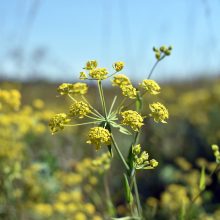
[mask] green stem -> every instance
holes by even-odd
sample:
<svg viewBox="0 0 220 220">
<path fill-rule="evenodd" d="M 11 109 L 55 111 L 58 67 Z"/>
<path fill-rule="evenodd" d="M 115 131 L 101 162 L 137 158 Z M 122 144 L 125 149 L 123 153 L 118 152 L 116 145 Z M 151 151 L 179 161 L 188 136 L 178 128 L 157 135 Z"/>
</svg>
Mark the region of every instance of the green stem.
<svg viewBox="0 0 220 220">
<path fill-rule="evenodd" d="M 87 115 L 85 115 L 85 117 L 99 121 L 103 121 L 104 119 L 105 118 L 101 119 L 100 117 L 98 118 Z"/>
<path fill-rule="evenodd" d="M 88 122 L 79 124 L 67 125 L 69 124 L 66 125 L 62 125 L 65 127 L 72 127 L 84 125 L 92 124 L 96 124 L 99 122 L 94 122 L 96 121 L 92 122 Z"/>
<path fill-rule="evenodd" d="M 107 113 L 105 101 L 103 90 L 101 80 L 98 80 L 98 87 L 101 101 L 103 110 L 105 115 L 105 118 L 107 118 Z"/>
<path fill-rule="evenodd" d="M 147 79 L 150 79 L 152 74 L 153 74 L 153 72 L 156 67 L 160 61 L 166 57 L 166 55 L 163 55 L 160 59 L 156 61 L 151 70 L 149 74 Z"/>
<path fill-rule="evenodd" d="M 130 169 L 129 165 L 128 165 L 123 156 L 119 148 L 118 147 L 116 142 L 113 136 L 113 134 L 111 134 L 111 139 L 114 146 L 116 150 L 116 151 L 118 154 L 120 158 L 126 169 L 127 170 L 129 171 Z"/>
<path fill-rule="evenodd" d="M 115 96 L 111 105 L 108 115 L 109 117 L 111 115 L 113 108 L 115 104 L 115 102 L 117 98 L 117 96 Z"/>
<path fill-rule="evenodd" d="M 75 102 L 76 102 L 78 101 L 74 98 L 69 94 L 68 93 L 69 98 Z"/>
<path fill-rule="evenodd" d="M 125 101 L 126 101 L 127 97 L 124 97 L 121 102 L 118 106 L 117 111 L 118 112 L 120 108 L 121 108 Z"/>
<path fill-rule="evenodd" d="M 90 104 L 86 98 L 82 95 L 81 98 L 82 96 L 82 98 L 89 106 L 94 112 L 92 113 L 95 114 L 96 112 L 97 115 L 96 116 L 100 115 L 98 116 L 103 117 L 101 113 L 100 113 Z"/>
<path fill-rule="evenodd" d="M 137 182 L 136 181 L 136 177 L 134 174 L 134 182 L 133 180 L 134 184 L 134 189 L 137 205 L 138 213 L 141 218 L 142 218 L 142 209 L 141 205 L 140 200 L 138 189 Z"/>
</svg>

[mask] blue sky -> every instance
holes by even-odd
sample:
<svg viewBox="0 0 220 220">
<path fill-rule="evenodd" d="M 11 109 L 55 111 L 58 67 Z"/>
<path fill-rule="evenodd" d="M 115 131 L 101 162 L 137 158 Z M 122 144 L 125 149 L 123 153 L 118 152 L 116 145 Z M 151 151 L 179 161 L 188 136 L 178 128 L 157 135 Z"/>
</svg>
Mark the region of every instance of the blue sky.
<svg viewBox="0 0 220 220">
<path fill-rule="evenodd" d="M 153 78 L 163 80 L 193 78 L 200 74 L 211 75 L 219 73 L 220 67 L 220 0 L 118 0 L 71 0 L 1 0 L 0 9 L 0 74 L 23 79 L 29 77 L 41 77 L 54 80 L 74 80 L 87 60 L 97 59 L 102 66 L 111 68 L 111 64 L 119 59 L 126 62 L 125 74 L 138 79 L 146 76 L 155 61 L 152 50 L 152 46 L 170 45 L 174 47 L 173 54 L 161 63 L 154 73 Z"/>
</svg>

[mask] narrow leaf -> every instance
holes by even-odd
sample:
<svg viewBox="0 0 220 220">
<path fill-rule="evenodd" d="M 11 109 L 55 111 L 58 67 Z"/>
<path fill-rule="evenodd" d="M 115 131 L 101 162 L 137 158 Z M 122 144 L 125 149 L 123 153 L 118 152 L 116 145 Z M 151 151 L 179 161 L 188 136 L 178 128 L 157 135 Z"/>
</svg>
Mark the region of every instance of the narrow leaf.
<svg viewBox="0 0 220 220">
<path fill-rule="evenodd" d="M 202 189 L 202 191 L 205 190 L 206 186 L 206 177 L 205 170 L 205 166 L 203 166 L 201 170 L 200 179 L 199 187 L 201 191 Z"/>
<path fill-rule="evenodd" d="M 128 204 L 132 204 L 133 200 L 133 197 L 130 187 L 126 174 L 124 174 L 124 183 L 125 189 L 124 187 L 125 191 L 125 194 L 126 200 Z"/>
</svg>

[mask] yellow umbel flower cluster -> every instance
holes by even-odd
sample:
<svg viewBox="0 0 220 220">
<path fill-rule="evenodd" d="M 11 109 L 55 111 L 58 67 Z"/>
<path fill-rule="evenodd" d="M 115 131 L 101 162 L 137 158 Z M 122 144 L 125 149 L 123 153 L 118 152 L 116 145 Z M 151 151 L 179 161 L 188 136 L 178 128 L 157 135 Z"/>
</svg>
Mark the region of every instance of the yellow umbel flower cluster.
<svg viewBox="0 0 220 220">
<path fill-rule="evenodd" d="M 51 118 L 49 122 L 49 126 L 51 130 L 52 134 L 53 134 L 59 130 L 62 130 L 63 129 L 65 124 L 69 124 L 68 123 L 70 120 L 65 113 L 61 113 L 57 114 Z"/>
<path fill-rule="evenodd" d="M 137 92 L 135 88 L 130 84 L 131 85 L 125 85 L 121 86 L 122 94 L 127 97 L 131 99 L 135 99 L 137 95 Z"/>
<path fill-rule="evenodd" d="M 87 62 L 85 67 L 84 68 L 84 69 L 89 70 L 95 69 L 98 65 L 97 61 L 95 60 L 91 60 Z"/>
<path fill-rule="evenodd" d="M 119 62 L 115 62 L 113 65 L 113 67 L 116 71 L 117 72 L 121 71 L 124 67 L 124 62 L 118 61 Z"/>
<path fill-rule="evenodd" d="M 112 86 L 118 86 L 120 87 L 126 85 L 130 85 L 131 83 L 129 79 L 126 75 L 122 74 L 119 74 L 113 77 L 115 78 L 112 80 Z"/>
<path fill-rule="evenodd" d="M 151 93 L 149 94 L 155 95 L 160 93 L 160 86 L 153 80 L 146 79 L 141 82 L 143 83 L 140 83 L 140 87 L 144 89 L 145 90 L 147 91 L 145 92 Z"/>
<path fill-rule="evenodd" d="M 149 155 L 146 151 L 142 151 L 141 153 L 141 147 L 139 143 L 138 145 L 136 145 L 132 146 L 133 161 L 133 165 L 135 168 L 136 169 L 153 169 L 158 166 L 158 162 L 154 159 L 149 160 Z"/>
<path fill-rule="evenodd" d="M 105 145 L 109 145 L 110 143 L 110 132 L 106 129 L 102 127 L 93 127 L 95 128 L 91 128 L 88 135 L 89 141 L 88 139 L 87 143 L 95 145 L 96 150 L 99 150 L 103 144 Z"/>
<path fill-rule="evenodd" d="M 143 119 L 141 115 L 137 112 L 132 110 L 129 110 L 122 112 L 121 115 L 123 118 L 122 124 L 130 126 L 134 131 L 139 131 L 139 130 L 143 124 Z"/>
<path fill-rule="evenodd" d="M 77 101 L 75 102 L 70 106 L 69 113 L 70 116 L 78 116 L 80 118 L 84 118 L 84 116 L 85 116 L 91 112 L 91 110 L 88 104 L 82 101 Z"/>
<path fill-rule="evenodd" d="M 86 83 L 77 82 L 77 83 L 72 84 L 68 83 L 64 83 L 59 86 L 57 90 L 61 95 L 75 94 L 79 94 L 83 95 L 87 93 L 88 89 L 88 87 Z"/>
<path fill-rule="evenodd" d="M 10 90 L 1 90 L 0 88 L 0 110 L 4 108 L 9 108 L 14 110 L 18 110 L 20 106 L 21 100 L 21 96 L 19 91 L 14 89 Z"/>
<path fill-rule="evenodd" d="M 168 119 L 169 115 L 168 111 L 164 105 L 158 102 L 152 104 L 150 104 L 149 107 L 151 111 L 151 112 L 150 116 L 153 117 L 155 122 L 157 122 L 168 123 L 164 120 Z"/>
<path fill-rule="evenodd" d="M 119 74 L 115 76 L 114 77 L 114 78 L 112 82 L 112 85 L 115 86 L 119 86 L 122 91 L 122 94 L 127 97 L 131 99 L 135 99 L 137 95 L 137 91 L 133 86 L 130 81 L 128 77 L 123 74 Z"/>
<path fill-rule="evenodd" d="M 98 80 L 102 80 L 107 78 L 107 76 L 108 72 L 106 68 L 97 68 L 93 69 L 89 71 L 89 76 L 90 74 L 91 78 Z"/>
<path fill-rule="evenodd" d="M 118 72 L 122 70 L 124 66 L 124 63 L 120 61 L 116 62 L 113 64 L 113 68 L 114 68 L 116 72 L 109 76 L 107 76 L 109 73 L 107 69 L 102 67 L 98 67 L 98 62 L 95 60 L 92 60 L 88 61 L 83 69 L 87 70 L 88 72 L 88 76 L 86 72 L 80 72 L 80 77 L 78 77 L 82 80 L 88 79 L 91 80 L 96 80 L 100 81 L 108 78 Z"/>
</svg>

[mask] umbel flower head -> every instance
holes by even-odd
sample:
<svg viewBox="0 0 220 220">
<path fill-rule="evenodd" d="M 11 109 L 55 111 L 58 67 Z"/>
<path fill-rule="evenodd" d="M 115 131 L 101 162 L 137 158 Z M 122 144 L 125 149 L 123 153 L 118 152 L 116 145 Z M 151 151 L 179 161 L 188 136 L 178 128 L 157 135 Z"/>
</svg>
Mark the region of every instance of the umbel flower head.
<svg viewBox="0 0 220 220">
<path fill-rule="evenodd" d="M 146 79 L 148 80 L 144 79 L 142 83 L 140 83 L 140 87 L 147 91 L 148 92 L 153 95 L 155 95 L 159 93 L 160 93 L 160 87 L 154 80 Z"/>
<path fill-rule="evenodd" d="M 10 90 L 1 90 L 0 88 L 0 110 L 5 108 L 7 109 L 8 107 L 14 110 L 18 110 L 20 106 L 21 100 L 21 95 L 19 91 L 14 89 Z"/>
<path fill-rule="evenodd" d="M 146 151 L 142 151 L 141 153 L 141 147 L 139 143 L 138 145 L 136 145 L 132 146 L 133 162 L 133 166 L 134 164 L 135 169 L 153 169 L 158 166 L 158 162 L 154 159 L 149 160 L 149 155 Z"/>
<path fill-rule="evenodd" d="M 114 68 L 116 72 L 118 72 L 122 70 L 124 66 L 124 62 L 118 61 L 119 62 L 115 62 L 113 65 L 113 69 Z"/>
<path fill-rule="evenodd" d="M 79 116 L 77 117 L 82 118 L 91 112 L 91 110 L 88 104 L 82 101 L 79 101 L 75 102 L 70 106 L 69 113 L 70 116 Z"/>
<path fill-rule="evenodd" d="M 98 65 L 97 61 L 95 60 L 91 60 L 87 62 L 85 67 L 84 68 L 84 69 L 89 70 L 95 69 Z"/>
<path fill-rule="evenodd" d="M 151 112 L 150 116 L 154 118 L 154 121 L 158 123 L 158 122 L 167 123 L 165 120 L 168 119 L 169 115 L 168 111 L 164 105 L 158 102 L 155 103 L 151 104 L 150 103 L 149 107 L 151 111 Z"/>
<path fill-rule="evenodd" d="M 98 80 L 102 80 L 107 78 L 107 76 L 108 72 L 106 68 L 95 68 L 89 71 L 89 76 L 90 74 L 91 78 Z"/>
<path fill-rule="evenodd" d="M 50 120 L 49 122 L 49 126 L 51 130 L 52 134 L 53 134 L 59 130 L 62 130 L 63 129 L 65 124 L 69 124 L 68 123 L 70 120 L 65 113 L 61 113 L 54 115 Z"/>
<path fill-rule="evenodd" d="M 123 118 L 122 124 L 130 126 L 134 131 L 139 131 L 140 127 L 145 124 L 143 124 L 143 119 L 139 113 L 138 115 L 138 112 L 132 110 L 128 110 L 123 112 L 122 111 L 121 115 Z"/>
<path fill-rule="evenodd" d="M 131 99 L 135 99 L 137 95 L 137 92 L 135 88 L 130 84 L 131 85 L 121 85 L 120 87 L 122 91 L 122 94 L 127 97 Z"/>
<path fill-rule="evenodd" d="M 112 82 L 112 86 L 117 86 L 121 87 L 122 86 L 131 84 L 130 80 L 129 79 L 126 75 L 122 74 L 117 74 L 119 75 L 114 76 L 114 78 Z"/>
<path fill-rule="evenodd" d="M 110 143 L 110 136 L 111 136 L 109 131 L 106 129 L 102 127 L 94 127 L 90 129 L 88 136 L 89 140 L 88 139 L 87 143 L 95 145 L 96 150 L 99 150 L 101 147 L 101 145 L 109 145 Z"/>
<path fill-rule="evenodd" d="M 86 83 L 77 82 L 77 83 L 72 84 L 68 83 L 64 83 L 59 86 L 57 90 L 61 95 L 76 94 L 80 94 L 82 95 L 87 93 L 88 89 L 88 87 Z"/>
</svg>

